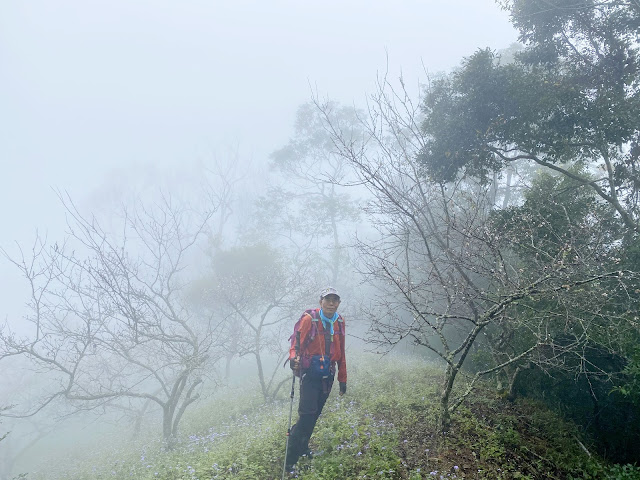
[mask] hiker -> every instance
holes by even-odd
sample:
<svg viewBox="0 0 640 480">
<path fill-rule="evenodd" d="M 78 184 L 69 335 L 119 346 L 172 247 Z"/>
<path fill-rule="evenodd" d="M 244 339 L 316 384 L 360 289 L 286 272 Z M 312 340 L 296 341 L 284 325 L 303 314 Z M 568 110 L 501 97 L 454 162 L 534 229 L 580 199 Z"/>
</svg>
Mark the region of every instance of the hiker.
<svg viewBox="0 0 640 480">
<path fill-rule="evenodd" d="M 327 287 L 320 293 L 320 308 L 305 311 L 296 324 L 295 330 L 300 332 L 300 355 L 296 356 L 295 339 L 289 351 L 290 366 L 296 375 L 300 377 L 300 396 L 298 410 L 299 418 L 296 424 L 291 428 L 287 456 L 285 462 L 287 471 L 291 469 L 300 456 L 310 454 L 308 443 L 319 416 L 332 388 L 337 364 L 338 370 L 339 394 L 343 396 L 346 392 L 347 375 L 345 353 L 345 328 L 344 321 L 337 311 L 340 301 L 340 296 L 335 288 Z M 331 353 L 325 358 L 325 353 Z"/>
</svg>

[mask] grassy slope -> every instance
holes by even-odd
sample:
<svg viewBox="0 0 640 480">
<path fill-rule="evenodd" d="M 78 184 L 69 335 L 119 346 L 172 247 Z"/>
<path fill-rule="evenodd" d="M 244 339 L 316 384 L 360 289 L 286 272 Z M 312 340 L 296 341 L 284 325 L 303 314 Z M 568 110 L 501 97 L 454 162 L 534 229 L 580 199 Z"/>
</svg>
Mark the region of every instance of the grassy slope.
<svg viewBox="0 0 640 480">
<path fill-rule="evenodd" d="M 298 465 L 296 478 L 305 479 L 505 479 L 567 479 L 571 478 L 640 479 L 637 469 L 630 467 L 604 467 L 602 463 L 588 456 L 579 444 L 577 430 L 540 406 L 525 401 L 507 402 L 488 389 L 477 390 L 454 416 L 451 430 L 444 436 L 435 434 L 437 394 L 441 371 L 418 361 L 395 357 L 380 359 L 364 357 L 351 359 L 348 394 L 342 398 L 333 392 L 312 436 L 312 447 L 316 454 L 313 459 L 302 458 Z M 77 480 L 114 478 L 175 480 L 234 479 L 261 480 L 280 478 L 289 408 L 288 385 L 281 402 L 271 406 L 259 406 L 260 398 L 247 391 L 236 391 L 234 396 L 204 405 L 184 422 L 182 432 L 193 432 L 184 438 L 176 450 L 166 453 L 156 444 L 114 447 L 99 454 L 99 458 L 86 458 L 57 478 L 72 478 Z M 52 478 L 51 469 L 44 475 L 29 478 Z"/>
</svg>

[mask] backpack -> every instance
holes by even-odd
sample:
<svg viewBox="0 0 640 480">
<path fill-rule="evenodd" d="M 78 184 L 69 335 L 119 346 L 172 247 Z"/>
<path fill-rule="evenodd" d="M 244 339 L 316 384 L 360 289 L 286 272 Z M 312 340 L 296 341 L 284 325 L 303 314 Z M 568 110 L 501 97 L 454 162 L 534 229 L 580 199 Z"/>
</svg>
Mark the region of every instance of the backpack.
<svg viewBox="0 0 640 480">
<path fill-rule="evenodd" d="M 317 309 L 307 309 L 301 316 L 295 324 L 293 333 L 289 339 L 292 348 L 295 346 L 297 333 L 300 331 L 302 320 L 307 313 L 312 318 L 311 327 L 309 334 L 306 338 L 302 345 L 300 345 L 300 352 L 304 352 L 308 346 L 319 332 L 318 324 L 321 320 Z M 335 323 L 334 321 L 334 334 L 344 335 L 344 320 L 339 314 Z M 310 355 L 301 353 L 301 369 L 303 370 L 307 369 L 311 366 L 312 358 Z"/>
</svg>

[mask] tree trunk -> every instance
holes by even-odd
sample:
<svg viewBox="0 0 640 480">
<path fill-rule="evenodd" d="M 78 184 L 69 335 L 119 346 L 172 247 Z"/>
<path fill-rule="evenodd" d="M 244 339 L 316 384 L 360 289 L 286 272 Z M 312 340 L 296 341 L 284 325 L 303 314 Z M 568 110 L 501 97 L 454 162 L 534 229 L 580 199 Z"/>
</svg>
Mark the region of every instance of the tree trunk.
<svg viewBox="0 0 640 480">
<path fill-rule="evenodd" d="M 226 356 L 225 369 L 225 382 L 229 382 L 231 374 L 231 363 L 234 356 L 233 354 L 229 354 Z"/>
<path fill-rule="evenodd" d="M 163 438 L 166 450 L 171 450 L 175 447 L 176 439 L 173 433 L 173 418 L 175 411 L 175 407 L 174 402 L 170 401 L 163 406 Z"/>
<path fill-rule="evenodd" d="M 516 397 L 515 385 L 517 380 L 519 376 L 523 370 L 531 369 L 534 366 L 530 363 L 523 366 L 518 365 L 510 380 L 508 392 L 506 398 L 511 402 L 515 401 Z"/>
<path fill-rule="evenodd" d="M 144 417 L 147 410 L 152 403 L 152 400 L 147 400 L 141 409 L 137 414 L 134 424 L 134 430 L 132 435 L 132 439 L 136 439 L 140 433 Z"/>
<path fill-rule="evenodd" d="M 507 167 L 507 175 L 503 200 L 502 207 L 503 209 L 508 208 L 511 197 L 511 184 L 513 171 L 511 167 L 509 167 L 511 166 Z"/>
<path fill-rule="evenodd" d="M 265 402 L 268 402 L 268 390 L 264 376 L 264 372 L 260 354 L 258 349 L 258 345 L 256 345 L 256 350 L 255 355 L 257 364 L 259 381 L 260 383 L 261 389 L 263 396 Z"/>
<path fill-rule="evenodd" d="M 448 365 L 445 372 L 444 382 L 440 400 L 440 412 L 438 424 L 438 429 L 440 433 L 445 433 L 449 427 L 451 418 L 450 417 L 449 403 L 451 394 L 455 379 L 459 370 L 452 365 Z"/>
<path fill-rule="evenodd" d="M 336 218 L 335 205 L 336 198 L 335 185 L 332 185 L 330 199 L 332 202 L 332 209 L 330 217 L 331 219 L 331 226 L 333 238 L 333 246 L 331 272 L 332 273 L 331 280 L 331 285 L 336 286 L 338 282 L 340 271 L 340 258 L 341 254 L 340 243 L 338 233 L 338 222 Z"/>
</svg>

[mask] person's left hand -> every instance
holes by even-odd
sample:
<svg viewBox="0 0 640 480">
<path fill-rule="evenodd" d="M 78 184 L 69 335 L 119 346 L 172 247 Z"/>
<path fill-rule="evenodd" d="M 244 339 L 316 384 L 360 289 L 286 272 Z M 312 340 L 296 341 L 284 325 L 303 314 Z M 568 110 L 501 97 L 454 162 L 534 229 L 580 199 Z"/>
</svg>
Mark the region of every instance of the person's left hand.
<svg viewBox="0 0 640 480">
<path fill-rule="evenodd" d="M 347 386 L 346 382 L 340 382 L 339 385 L 339 395 L 341 396 L 345 394 L 346 392 Z"/>
<path fill-rule="evenodd" d="M 300 364 L 300 357 L 298 356 L 295 357 L 290 359 L 290 363 L 289 364 L 291 369 L 295 372 L 299 372 Z"/>
</svg>

